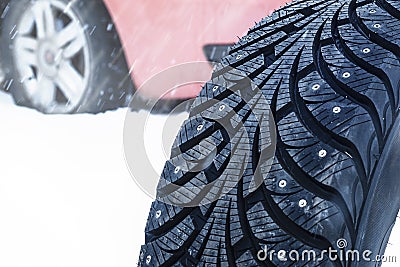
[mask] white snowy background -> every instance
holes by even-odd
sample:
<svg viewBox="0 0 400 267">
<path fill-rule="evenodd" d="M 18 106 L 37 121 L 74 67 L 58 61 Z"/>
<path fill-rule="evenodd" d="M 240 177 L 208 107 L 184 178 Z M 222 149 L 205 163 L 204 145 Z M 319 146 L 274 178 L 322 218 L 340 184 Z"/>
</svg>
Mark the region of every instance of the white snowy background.
<svg viewBox="0 0 400 267">
<path fill-rule="evenodd" d="M 123 151 L 123 127 L 126 108 L 98 115 L 76 115 L 60 116 L 43 115 L 33 110 L 15 106 L 10 96 L 0 92 L 0 265 L 4 267 L 121 267 L 136 266 L 140 247 L 144 242 L 144 229 L 152 199 L 140 190 L 131 177 L 125 163 Z M 161 170 L 165 157 L 161 144 L 161 131 L 165 117 L 155 116 L 149 132 L 147 145 L 154 160 L 156 170 Z M 399 247 L 400 229 L 396 229 L 392 237 L 386 255 L 397 255 L 400 262 Z M 147 116 L 147 112 L 139 112 L 137 116 Z M 391 263 L 382 266 L 398 266 L 399 263 Z M 187 114 L 180 114 L 182 121 Z"/>
</svg>

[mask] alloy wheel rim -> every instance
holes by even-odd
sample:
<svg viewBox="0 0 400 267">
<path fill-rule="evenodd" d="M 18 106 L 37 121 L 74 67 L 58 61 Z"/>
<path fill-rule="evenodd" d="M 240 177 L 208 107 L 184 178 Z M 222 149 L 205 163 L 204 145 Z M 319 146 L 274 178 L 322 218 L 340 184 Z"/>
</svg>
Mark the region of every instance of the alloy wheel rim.
<svg viewBox="0 0 400 267">
<path fill-rule="evenodd" d="M 31 3 L 20 19 L 19 24 L 15 26 L 15 33 L 11 36 L 14 42 L 14 57 L 23 87 L 24 92 L 39 109 L 47 113 L 68 113 L 78 108 L 88 85 L 90 72 L 89 65 L 90 58 L 87 38 L 85 34 L 85 28 L 69 5 L 57 0 L 39 0 Z"/>
</svg>

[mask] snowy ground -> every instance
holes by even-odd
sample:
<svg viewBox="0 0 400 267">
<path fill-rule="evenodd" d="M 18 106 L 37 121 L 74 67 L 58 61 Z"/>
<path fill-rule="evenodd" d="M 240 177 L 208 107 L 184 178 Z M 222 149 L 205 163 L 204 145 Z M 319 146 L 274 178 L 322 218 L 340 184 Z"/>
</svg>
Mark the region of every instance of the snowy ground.
<svg viewBox="0 0 400 267">
<path fill-rule="evenodd" d="M 137 187 L 130 175 L 124 160 L 122 139 L 123 125 L 126 109 L 99 115 L 55 116 L 45 116 L 32 110 L 15 106 L 6 94 L 0 92 L 0 215 L 0 265 L 9 267 L 24 266 L 40 267 L 135 266 L 138 258 L 140 246 L 144 241 L 144 229 L 150 205 L 152 200 Z M 143 111 L 137 116 L 147 116 Z M 164 167 L 159 163 L 158 169 Z"/>
<path fill-rule="evenodd" d="M 8 95 L 0 92 L 0 266 L 13 267 L 72 267 L 105 266 L 126 267 L 136 265 L 140 247 L 144 240 L 144 229 L 150 205 L 152 200 L 136 186 L 129 173 L 124 160 L 122 138 L 125 109 L 100 115 L 46 116 L 32 110 L 15 106 Z M 150 139 L 154 155 L 160 154 L 161 159 L 154 159 L 157 169 L 161 170 L 163 164 L 161 147 L 158 142 L 161 123 L 153 123 L 155 137 Z M 397 228 L 386 255 L 398 255 L 400 232 Z M 147 114 L 143 112 L 138 114 L 138 118 Z M 164 121 L 162 116 L 154 120 Z M 396 266 L 396 264 L 387 264 L 383 266 Z"/>
</svg>

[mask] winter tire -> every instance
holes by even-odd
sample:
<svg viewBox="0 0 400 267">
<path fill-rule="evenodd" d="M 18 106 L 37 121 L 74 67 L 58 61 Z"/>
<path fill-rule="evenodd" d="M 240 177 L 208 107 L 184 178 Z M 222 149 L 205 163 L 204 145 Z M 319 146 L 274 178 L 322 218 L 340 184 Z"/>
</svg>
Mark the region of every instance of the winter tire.
<svg viewBox="0 0 400 267">
<path fill-rule="evenodd" d="M 218 179 L 225 171 L 233 155 L 233 147 L 227 132 L 234 135 L 237 123 L 241 123 L 249 135 L 251 151 L 250 161 L 237 167 L 244 169 L 235 188 L 214 202 L 196 206 L 171 205 L 158 198 L 152 205 L 145 230 L 146 241 L 139 256 L 139 266 L 376 266 L 375 255 L 383 255 L 400 203 L 400 182 L 398 178 L 400 157 L 399 89 L 400 83 L 400 0 L 298 0 L 276 11 L 249 30 L 248 35 L 240 40 L 223 60 L 192 106 L 189 118 L 183 125 L 172 148 L 171 160 L 166 163 L 158 189 L 159 195 L 175 197 L 174 192 L 166 189 L 170 185 L 199 185 Z M 258 87 L 269 104 L 276 127 L 276 148 L 269 173 L 257 168 L 267 159 L 260 156 L 264 149 L 262 135 L 264 129 L 255 117 L 254 110 L 245 100 L 253 91 L 254 87 L 242 82 L 248 76 Z M 183 170 L 172 163 L 178 158 L 206 158 L 211 156 L 209 164 L 199 171 Z M 232 123 L 224 128 L 216 121 L 205 117 L 217 105 L 227 107 L 219 115 Z M 371 251 L 370 260 L 362 258 L 358 261 L 339 257 L 354 250 Z M 315 251 L 316 257 L 292 260 L 289 256 L 289 251 Z M 262 184 L 253 191 L 248 190 L 252 177 L 262 178 Z M 336 260 L 322 252 L 335 249 Z M 263 251 L 275 251 L 272 257 L 264 257 Z M 211 144 L 215 145 L 217 154 L 209 153 Z M 230 73 L 232 67 L 243 74 L 237 75 Z M 198 192 L 197 196 L 207 196 L 208 192 Z"/>
</svg>

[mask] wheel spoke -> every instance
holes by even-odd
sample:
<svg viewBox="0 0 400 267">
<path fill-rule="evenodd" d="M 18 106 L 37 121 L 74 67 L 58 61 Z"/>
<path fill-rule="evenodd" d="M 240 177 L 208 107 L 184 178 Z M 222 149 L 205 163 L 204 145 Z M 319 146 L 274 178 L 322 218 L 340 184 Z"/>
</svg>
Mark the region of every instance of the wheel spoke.
<svg viewBox="0 0 400 267">
<path fill-rule="evenodd" d="M 44 38 L 45 36 L 45 26 L 43 14 L 39 4 L 37 4 L 32 8 L 34 19 L 35 19 L 37 34 L 38 38 Z"/>
<path fill-rule="evenodd" d="M 54 14 L 51 7 L 50 2 L 45 2 L 43 3 L 45 23 L 46 32 L 48 36 L 52 36 L 54 34 L 55 30 L 55 21 Z"/>
<path fill-rule="evenodd" d="M 18 36 L 15 41 L 15 43 L 16 49 L 27 50 L 34 52 L 38 47 L 38 42 L 36 39 L 29 37 L 22 36 Z"/>
<path fill-rule="evenodd" d="M 55 31 L 55 23 L 53 11 L 52 11 L 50 3 L 46 1 L 47 2 L 38 2 L 34 5 L 32 9 L 36 24 L 38 38 L 44 38 L 44 37 L 53 35 Z"/>
<path fill-rule="evenodd" d="M 70 63 L 65 63 L 60 66 L 57 83 L 60 89 L 71 103 L 71 104 L 75 104 L 79 101 L 84 90 L 84 80 L 82 76 L 78 73 Z"/>
<path fill-rule="evenodd" d="M 20 50 L 19 56 L 20 56 L 19 60 L 21 60 L 21 63 L 24 64 L 31 66 L 37 66 L 37 57 L 35 53 L 31 51 L 27 50 L 22 50 L 21 52 Z"/>
<path fill-rule="evenodd" d="M 18 38 L 15 44 L 18 55 L 17 61 L 19 61 L 21 65 L 25 65 L 36 66 L 38 65 L 36 51 L 36 49 L 31 49 L 32 46 L 35 46 L 35 42 L 33 40 L 35 39 L 31 39 L 31 41 L 26 42 L 24 42 L 25 38 Z M 27 38 L 25 39 L 29 39 L 31 38 Z"/>
<path fill-rule="evenodd" d="M 53 105 L 55 98 L 55 89 L 56 91 L 55 85 L 51 80 L 46 77 L 42 75 L 41 74 L 38 78 L 37 83 L 37 87 L 33 94 L 32 95 L 33 101 L 37 103 L 46 108 L 48 108 Z"/>
<path fill-rule="evenodd" d="M 33 28 L 35 24 L 35 18 L 33 14 L 32 13 L 34 12 L 32 12 L 27 15 L 23 16 L 20 22 L 18 29 L 18 33 L 22 35 L 28 34 L 31 33 Z"/>
<path fill-rule="evenodd" d="M 20 58 L 18 59 L 23 65 L 36 66 L 37 66 L 37 64 L 36 53 L 35 55 L 32 51 L 24 50 L 19 53 Z"/>
<path fill-rule="evenodd" d="M 68 59 L 73 57 L 75 55 L 84 47 L 85 41 L 83 35 L 80 35 L 76 38 L 64 48 L 63 54 L 64 58 Z"/>
<path fill-rule="evenodd" d="M 75 40 L 80 40 L 77 42 L 82 42 L 82 46 L 84 41 L 83 31 L 78 22 L 74 21 L 72 21 L 63 29 L 59 32 L 57 33 L 56 38 L 56 43 L 59 48 L 65 48 L 69 43 L 74 41 Z"/>
</svg>

